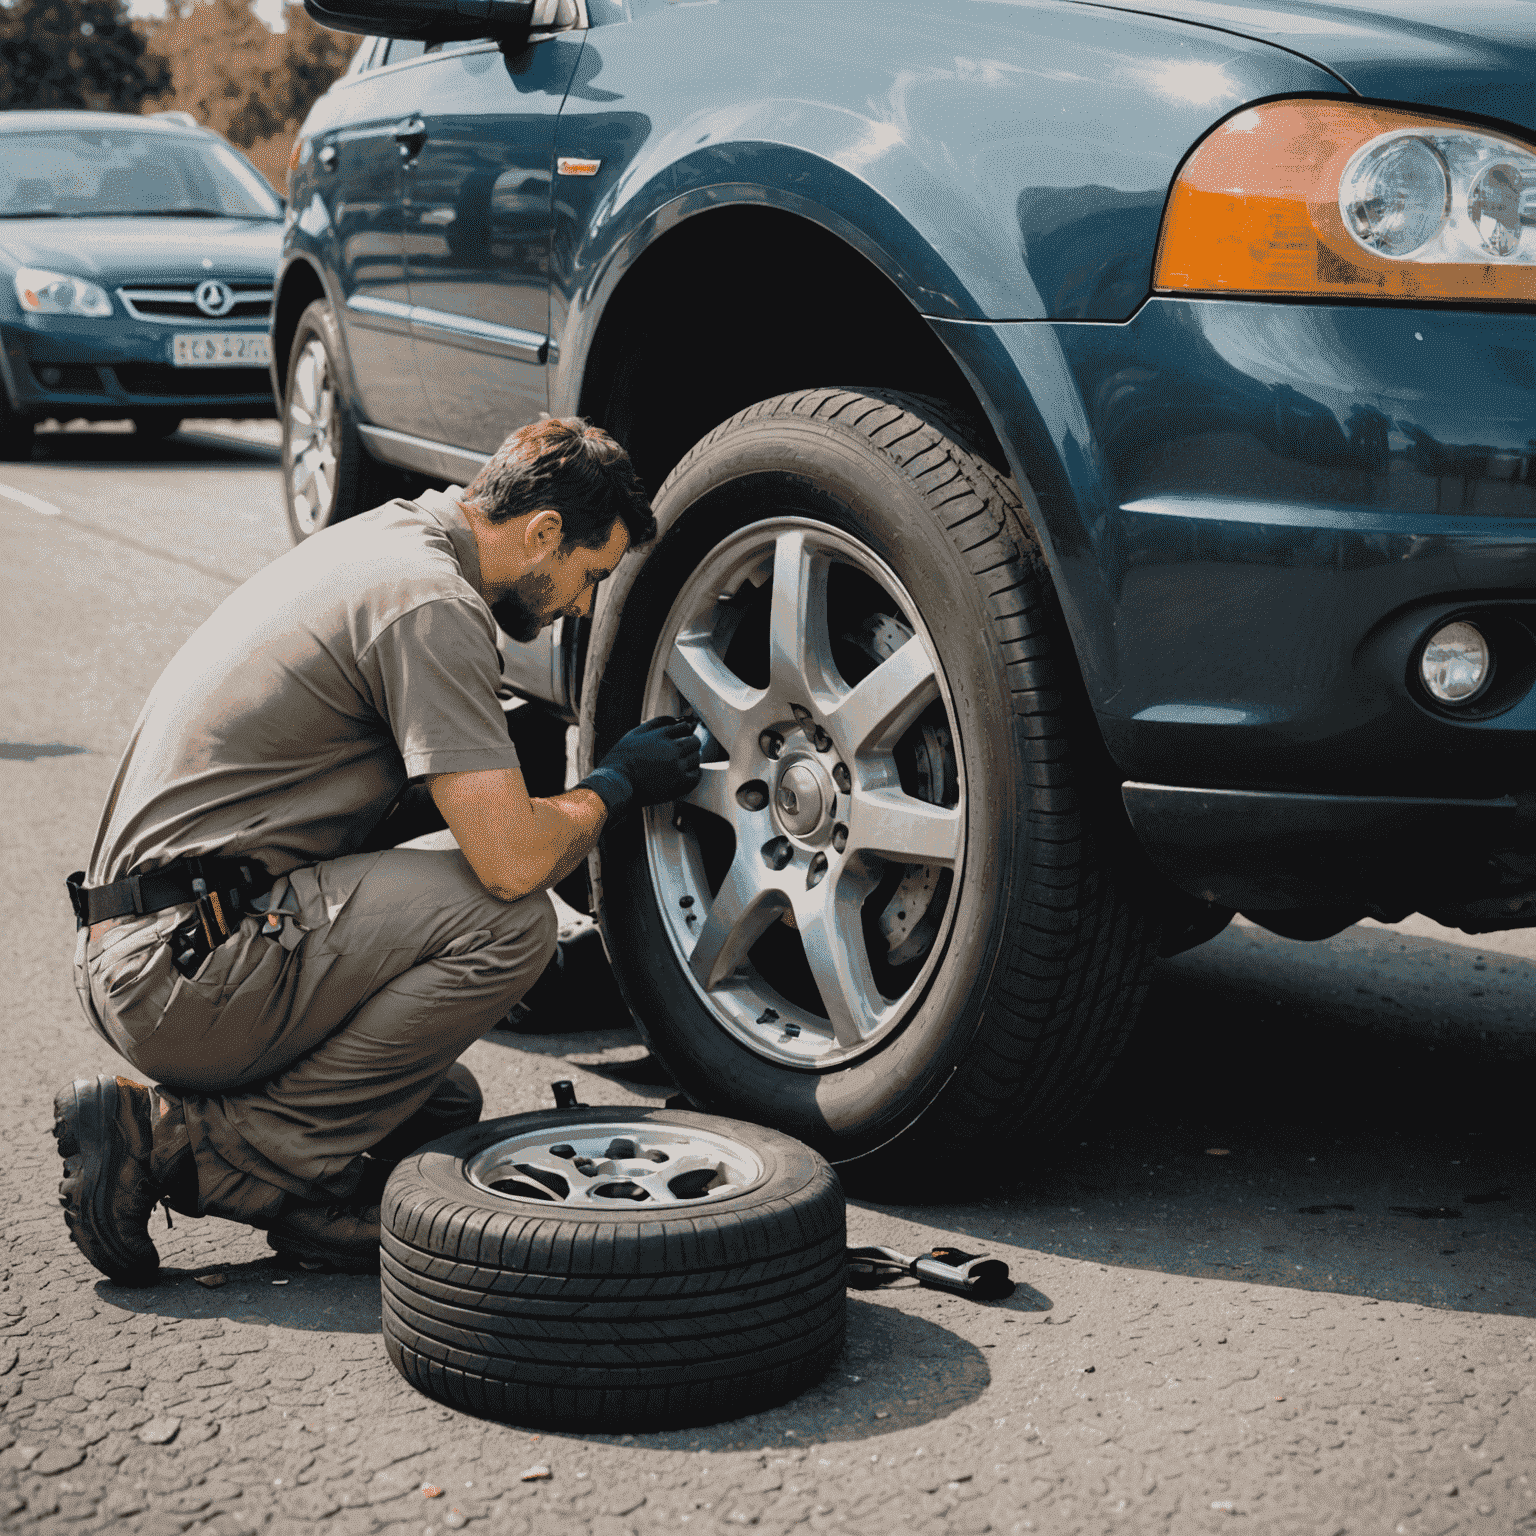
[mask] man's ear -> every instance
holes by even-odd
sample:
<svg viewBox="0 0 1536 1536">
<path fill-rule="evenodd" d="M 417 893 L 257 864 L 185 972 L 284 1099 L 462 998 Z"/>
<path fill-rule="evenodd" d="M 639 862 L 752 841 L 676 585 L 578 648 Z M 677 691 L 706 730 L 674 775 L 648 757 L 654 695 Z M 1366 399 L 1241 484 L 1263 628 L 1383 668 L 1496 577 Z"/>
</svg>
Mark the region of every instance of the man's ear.
<svg viewBox="0 0 1536 1536">
<path fill-rule="evenodd" d="M 531 564 L 540 562 L 559 550 L 563 533 L 563 520 L 559 512 L 552 509 L 537 511 L 530 519 L 525 529 L 525 552 Z"/>
</svg>

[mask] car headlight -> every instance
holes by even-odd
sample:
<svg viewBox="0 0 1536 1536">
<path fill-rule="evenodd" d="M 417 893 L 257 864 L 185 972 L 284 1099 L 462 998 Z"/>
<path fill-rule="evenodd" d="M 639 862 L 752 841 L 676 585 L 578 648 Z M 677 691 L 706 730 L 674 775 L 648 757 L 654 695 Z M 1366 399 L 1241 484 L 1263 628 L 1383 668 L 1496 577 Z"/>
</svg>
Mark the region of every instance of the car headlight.
<svg viewBox="0 0 1536 1536">
<path fill-rule="evenodd" d="M 1536 301 L 1536 151 L 1498 133 L 1416 113 L 1331 100 L 1285 100 L 1245 109 L 1223 123 L 1196 147 L 1179 172 L 1166 208 L 1153 285 L 1163 292 L 1322 295 L 1404 300 L 1468 300 L 1507 303 Z"/>
<path fill-rule="evenodd" d="M 98 285 L 82 278 L 51 271 L 24 267 L 17 270 L 14 276 L 15 291 L 22 310 L 33 313 L 95 317 L 103 317 L 112 315 L 112 304 L 105 291 Z"/>
</svg>

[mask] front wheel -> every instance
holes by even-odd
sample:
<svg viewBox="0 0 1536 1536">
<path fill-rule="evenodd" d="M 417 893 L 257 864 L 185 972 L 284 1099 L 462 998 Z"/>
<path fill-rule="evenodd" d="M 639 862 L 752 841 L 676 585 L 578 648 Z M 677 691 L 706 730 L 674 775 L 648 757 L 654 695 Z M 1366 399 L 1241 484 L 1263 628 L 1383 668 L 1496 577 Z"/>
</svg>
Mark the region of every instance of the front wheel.
<svg viewBox="0 0 1536 1536">
<path fill-rule="evenodd" d="M 178 415 L 165 413 L 143 413 L 133 418 L 136 435 L 149 440 L 163 440 L 173 435 L 179 430 L 183 418 Z"/>
<path fill-rule="evenodd" d="M 367 452 L 345 399 L 340 370 L 341 345 L 336 321 L 327 301 L 313 301 L 300 316 L 291 350 L 281 415 L 283 489 L 289 531 L 295 545 L 321 529 L 366 510 L 386 498 L 385 474 Z"/>
<path fill-rule="evenodd" d="M 648 810 L 609 832 L 593 865 L 599 914 L 617 977 L 654 1049 L 695 1102 L 788 1131 L 841 1163 L 907 1141 L 930 1156 L 1061 1126 L 1102 1079 L 1132 1024 L 1146 984 L 1157 933 L 1132 897 L 1114 848 L 1120 825 L 1057 605 L 1016 488 L 959 441 L 932 401 L 830 388 L 766 401 L 719 427 L 674 469 L 656 501 L 660 540 L 623 572 L 592 637 L 582 741 L 585 765 L 637 720 L 665 711 L 696 717 L 704 744 L 702 781 L 685 802 Z"/>
</svg>

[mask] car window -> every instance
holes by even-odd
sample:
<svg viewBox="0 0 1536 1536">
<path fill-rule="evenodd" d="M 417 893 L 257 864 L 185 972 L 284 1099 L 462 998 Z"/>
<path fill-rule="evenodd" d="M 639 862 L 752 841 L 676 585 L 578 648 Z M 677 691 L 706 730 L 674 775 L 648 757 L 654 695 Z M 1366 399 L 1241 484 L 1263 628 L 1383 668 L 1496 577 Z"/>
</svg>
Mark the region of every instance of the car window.
<svg viewBox="0 0 1536 1536">
<path fill-rule="evenodd" d="M 279 219 L 283 206 L 254 167 L 215 138 L 105 129 L 73 130 L 11 133 L 0 136 L 0 217 L 169 215 Z"/>
<path fill-rule="evenodd" d="M 419 40 L 408 40 L 396 39 L 389 42 L 387 54 L 380 58 L 379 63 L 394 64 L 421 56 L 427 45 Z"/>
<path fill-rule="evenodd" d="M 440 53 L 445 54 L 481 47 L 493 41 L 488 37 L 484 38 L 437 42 L 427 45 L 426 52 L 432 54 Z"/>
</svg>

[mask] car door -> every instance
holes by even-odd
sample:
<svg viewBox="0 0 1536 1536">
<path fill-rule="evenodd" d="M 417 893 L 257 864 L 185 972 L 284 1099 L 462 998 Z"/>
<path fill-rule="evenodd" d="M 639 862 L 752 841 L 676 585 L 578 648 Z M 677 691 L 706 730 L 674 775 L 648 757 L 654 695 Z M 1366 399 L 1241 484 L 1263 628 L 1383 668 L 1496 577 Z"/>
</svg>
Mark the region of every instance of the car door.
<svg viewBox="0 0 1536 1536">
<path fill-rule="evenodd" d="M 488 455 L 511 430 L 537 418 L 546 409 L 551 189 L 556 121 L 583 46 L 585 33 L 579 29 L 546 38 L 508 55 L 491 42 L 441 45 L 421 63 L 417 115 L 404 162 L 404 237 L 416 355 L 425 396 L 434 406 L 439 441 Z"/>
<path fill-rule="evenodd" d="M 423 395 L 410 326 L 410 299 L 404 249 L 403 159 L 396 133 L 416 97 L 411 75 L 422 52 L 422 43 L 380 40 L 371 59 L 343 84 L 345 102 L 337 126 L 319 136 L 315 149 L 318 183 L 336 233 L 337 273 L 342 291 L 338 317 L 351 362 L 357 398 L 367 420 L 382 426 L 417 433 L 433 418 Z"/>
</svg>

